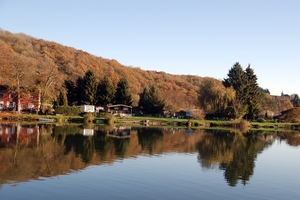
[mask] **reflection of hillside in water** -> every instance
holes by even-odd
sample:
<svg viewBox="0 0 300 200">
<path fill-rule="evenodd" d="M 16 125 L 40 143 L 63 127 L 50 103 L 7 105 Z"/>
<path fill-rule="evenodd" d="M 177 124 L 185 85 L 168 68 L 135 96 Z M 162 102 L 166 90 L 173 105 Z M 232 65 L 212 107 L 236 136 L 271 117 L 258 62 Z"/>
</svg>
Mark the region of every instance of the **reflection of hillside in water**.
<svg viewBox="0 0 300 200">
<path fill-rule="evenodd" d="M 124 159 L 141 155 L 152 155 L 172 152 L 187 153 L 194 153 L 199 152 L 199 159 L 203 167 L 208 167 L 214 164 L 220 163 L 224 169 L 224 164 L 230 164 L 234 159 L 235 151 L 250 141 L 262 150 L 268 142 L 258 142 L 267 140 L 263 135 L 258 137 L 256 141 L 245 140 L 243 134 L 237 137 L 231 136 L 223 141 L 220 135 L 202 130 L 193 130 L 192 133 L 183 129 L 174 130 L 170 129 L 136 128 L 130 128 L 130 137 L 118 138 L 108 136 L 107 133 L 113 129 L 113 127 L 96 126 L 92 134 L 85 134 L 81 126 L 19 125 L 13 125 L 1 125 L 1 139 L 0 160 L 1 164 L 0 169 L 0 184 L 6 183 L 10 181 L 18 182 L 69 173 L 75 170 L 81 170 L 90 165 L 95 165 L 112 163 L 120 159 Z M 229 145 L 235 147 L 230 150 Z M 6 130 L 12 130 L 8 133 Z M 221 133 L 226 135 L 230 133 Z M 250 147 L 248 150 L 253 151 Z M 224 143 L 228 143 L 227 147 Z"/>
</svg>

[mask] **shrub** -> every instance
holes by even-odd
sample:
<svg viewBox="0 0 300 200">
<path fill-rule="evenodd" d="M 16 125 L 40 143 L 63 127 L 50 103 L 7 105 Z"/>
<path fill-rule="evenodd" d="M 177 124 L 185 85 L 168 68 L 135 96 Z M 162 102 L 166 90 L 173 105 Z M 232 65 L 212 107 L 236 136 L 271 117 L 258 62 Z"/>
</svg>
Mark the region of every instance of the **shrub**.
<svg viewBox="0 0 300 200">
<path fill-rule="evenodd" d="M 114 115 L 110 114 L 106 114 L 105 116 L 105 120 L 107 125 L 113 125 L 115 120 L 115 119 Z"/>
<path fill-rule="evenodd" d="M 85 113 L 83 116 L 84 120 L 83 118 L 84 122 L 84 124 L 88 123 L 92 123 L 94 119 L 95 118 L 94 113 Z"/>
<path fill-rule="evenodd" d="M 55 108 L 55 113 L 58 114 L 66 115 L 71 116 L 71 115 L 74 116 L 78 115 L 82 112 L 80 108 L 72 106 L 59 106 Z"/>
<path fill-rule="evenodd" d="M 233 123 L 233 125 L 236 129 L 237 128 L 243 133 L 247 132 L 249 129 L 251 125 L 250 125 L 249 121 L 242 119 L 237 119 L 239 120 L 235 120 Z"/>
<path fill-rule="evenodd" d="M 259 118 L 257 121 L 262 123 L 267 121 L 263 118 Z"/>
</svg>

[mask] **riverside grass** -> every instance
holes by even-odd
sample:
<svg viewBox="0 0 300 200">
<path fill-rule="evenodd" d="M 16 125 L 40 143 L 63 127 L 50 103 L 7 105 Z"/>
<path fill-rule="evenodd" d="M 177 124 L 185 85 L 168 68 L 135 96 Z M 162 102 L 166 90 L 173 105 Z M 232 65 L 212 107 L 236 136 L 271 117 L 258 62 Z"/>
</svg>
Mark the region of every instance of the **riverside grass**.
<svg viewBox="0 0 300 200">
<path fill-rule="evenodd" d="M 160 117 L 132 116 L 134 117 L 117 117 L 109 118 L 109 123 L 122 124 L 133 124 L 142 123 L 146 121 L 150 124 L 168 125 L 177 126 L 186 126 L 189 121 L 192 127 L 209 127 L 213 128 L 222 127 L 226 128 L 231 127 L 235 127 L 239 122 L 235 120 L 209 120 L 183 119 Z M 45 118 L 54 119 L 55 123 L 83 123 L 85 117 L 79 116 L 50 115 L 23 114 L 17 114 L 0 112 L 0 121 L 23 122 L 37 122 L 38 118 Z M 290 130 L 288 129 L 296 130 L 300 130 L 300 123 L 279 122 L 273 121 L 253 122 L 249 122 L 245 120 L 244 121 L 248 122 L 251 129 L 281 129 Z M 95 117 L 94 120 L 105 121 L 107 116 L 103 116 L 101 117 Z"/>
</svg>

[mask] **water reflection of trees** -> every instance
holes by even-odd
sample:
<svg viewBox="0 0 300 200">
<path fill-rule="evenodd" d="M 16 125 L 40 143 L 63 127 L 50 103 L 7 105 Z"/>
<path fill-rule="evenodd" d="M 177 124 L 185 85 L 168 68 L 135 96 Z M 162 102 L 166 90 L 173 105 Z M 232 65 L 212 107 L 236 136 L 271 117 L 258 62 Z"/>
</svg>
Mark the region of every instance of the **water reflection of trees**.
<svg viewBox="0 0 300 200">
<path fill-rule="evenodd" d="M 202 166 L 203 167 L 208 168 L 218 165 L 220 170 L 224 170 L 224 177 L 230 186 L 235 186 L 240 179 L 244 185 L 245 185 L 252 175 L 255 165 L 255 161 L 258 153 L 271 144 L 273 140 L 269 141 L 260 139 L 256 134 L 249 133 L 244 135 L 239 132 L 234 133 L 230 133 L 227 131 L 212 131 L 211 133 L 206 135 L 203 140 L 199 142 L 197 146 L 199 154 L 198 159 Z"/>
<path fill-rule="evenodd" d="M 235 186 L 240 179 L 245 185 L 253 173 L 255 161 L 257 154 L 269 145 L 276 138 L 287 140 L 288 144 L 295 146 L 300 144 L 299 139 L 299 134 L 286 133 L 274 134 L 269 134 L 262 132 L 258 134 L 254 133 L 243 134 L 224 131 L 192 130 L 192 132 L 181 129 L 159 129 L 144 127 L 146 128 L 131 128 L 130 137 L 119 139 L 121 138 L 107 137 L 107 132 L 114 128 L 100 126 L 95 128 L 93 136 L 83 136 L 81 126 L 27 125 L 20 129 L 20 125 L 15 125 L 7 130 L 16 130 L 18 134 L 2 132 L 1 139 L 0 164 L 0 184 L 8 180 L 18 181 L 24 181 L 41 177 L 53 176 L 67 173 L 71 171 L 83 169 L 90 165 L 96 165 L 108 163 L 112 163 L 119 159 L 124 159 L 130 157 L 135 157 L 141 154 L 148 154 L 153 155 L 168 152 L 178 152 L 199 153 L 198 159 L 204 169 L 216 166 L 220 169 L 224 171 L 224 176 L 230 186 Z M 25 134 L 24 130 L 31 130 L 31 128 L 39 130 Z M 5 142 L 9 136 L 10 138 L 9 143 Z"/>
<path fill-rule="evenodd" d="M 66 173 L 66 169 L 70 170 L 72 168 L 70 160 L 64 158 L 63 154 L 60 153 L 63 152 L 64 148 L 63 146 L 56 143 L 53 139 L 48 131 L 51 130 L 51 126 L 43 125 L 30 125 L 30 126 L 17 125 L 16 129 L 22 130 L 10 133 L 10 135 L 16 138 L 14 145 L 13 143 L 6 144 L 5 148 L 1 149 L 0 154 L 0 160 L 1 164 L 0 171 L 0 183 L 5 183 L 7 180 L 19 182 L 22 181 L 26 181 L 29 179 L 36 179 L 42 177 L 46 177 Z M 39 130 L 37 138 L 33 136 L 36 134 L 35 130 Z M 33 132 L 28 128 L 34 127 Z M 28 142 L 31 137 L 30 142 L 25 143 L 25 138 Z M 1 136 L 6 135 L 3 132 Z M 20 129 L 17 127 L 22 126 L 22 128 Z M 22 131 L 27 129 L 27 132 Z M 16 126 L 14 125 L 8 125 L 11 126 Z M 33 142 L 34 137 L 35 139 Z"/>
<path fill-rule="evenodd" d="M 163 134 L 161 130 L 159 129 L 139 129 L 138 132 L 138 141 L 141 146 L 143 150 L 147 150 L 150 155 L 154 155 L 152 154 L 157 153 L 161 152 L 161 148 L 163 139 Z"/>
<path fill-rule="evenodd" d="M 300 144 L 300 133 L 292 133 L 294 134 L 289 133 L 285 133 L 280 136 L 283 140 L 284 138 L 290 146 L 299 146 Z"/>
<path fill-rule="evenodd" d="M 54 131 L 54 135 L 59 143 L 63 143 L 66 147 L 65 154 L 67 154 L 73 151 L 75 152 L 77 156 L 81 156 L 83 162 L 88 163 L 92 162 L 92 158 L 96 156 L 95 154 L 99 154 L 102 159 L 100 160 L 107 158 L 107 154 L 113 152 L 118 157 L 122 158 L 125 156 L 127 148 L 130 142 L 130 138 L 118 139 L 116 138 L 106 137 L 106 132 L 102 130 L 96 130 L 94 136 L 88 137 L 81 134 L 76 133 L 72 134 L 61 134 Z"/>
</svg>

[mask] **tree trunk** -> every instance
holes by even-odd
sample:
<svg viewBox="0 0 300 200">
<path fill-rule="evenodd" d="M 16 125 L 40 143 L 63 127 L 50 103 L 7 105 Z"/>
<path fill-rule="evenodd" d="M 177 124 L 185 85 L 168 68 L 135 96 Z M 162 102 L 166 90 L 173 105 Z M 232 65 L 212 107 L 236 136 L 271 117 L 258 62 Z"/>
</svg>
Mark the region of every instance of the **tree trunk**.
<svg viewBox="0 0 300 200">
<path fill-rule="evenodd" d="M 20 83 L 20 78 L 18 75 L 17 80 L 17 102 L 18 100 L 17 105 L 17 113 L 20 114 L 21 112 L 21 100 L 20 97 L 21 99 L 21 95 L 20 92 L 21 94 Z"/>
</svg>

